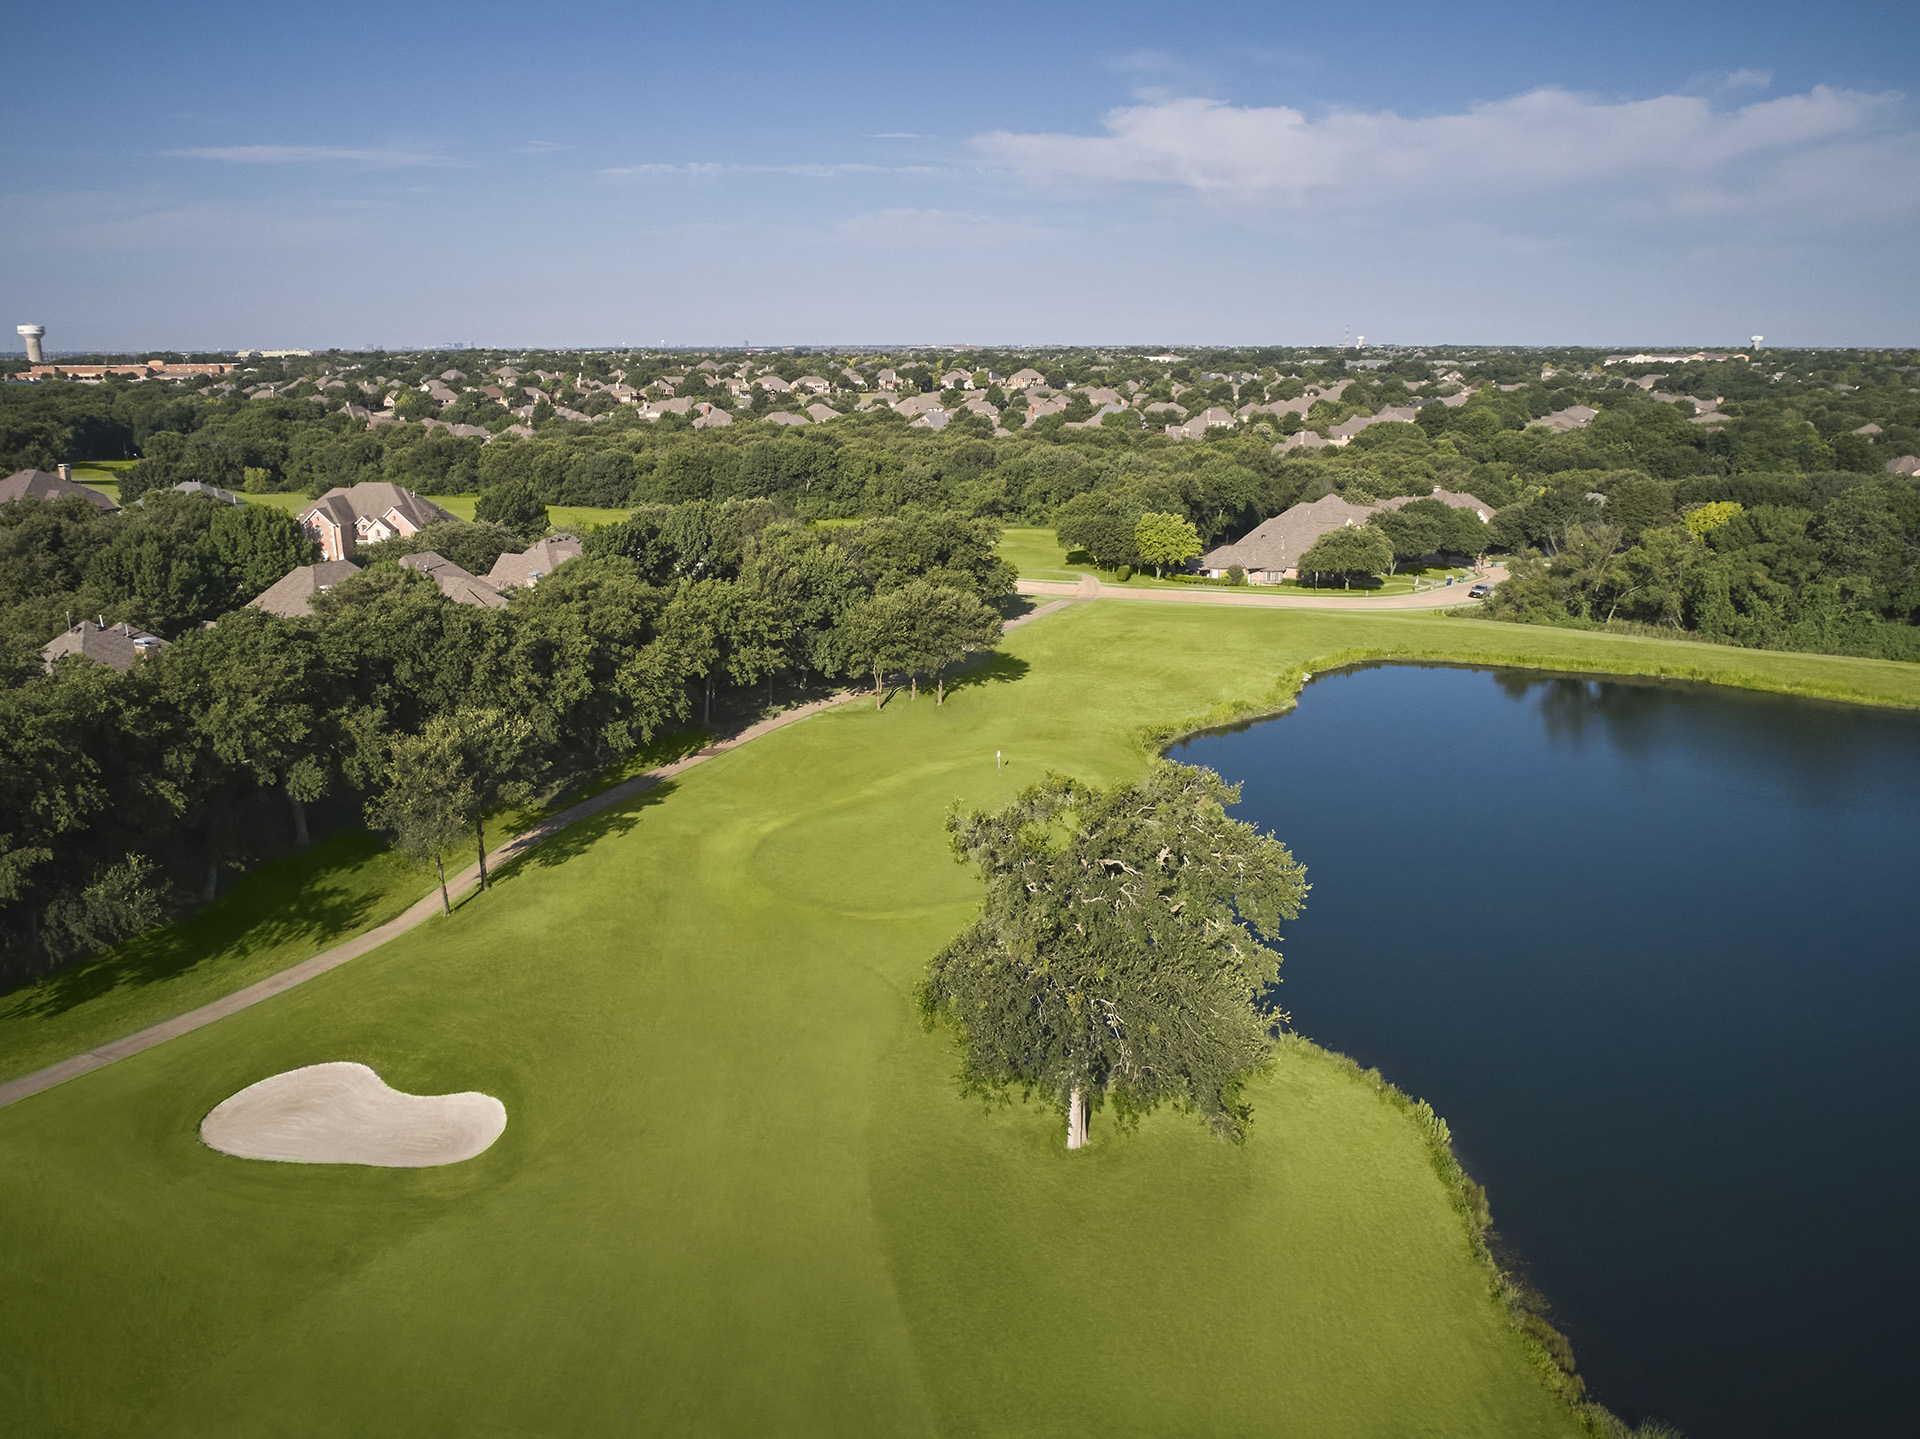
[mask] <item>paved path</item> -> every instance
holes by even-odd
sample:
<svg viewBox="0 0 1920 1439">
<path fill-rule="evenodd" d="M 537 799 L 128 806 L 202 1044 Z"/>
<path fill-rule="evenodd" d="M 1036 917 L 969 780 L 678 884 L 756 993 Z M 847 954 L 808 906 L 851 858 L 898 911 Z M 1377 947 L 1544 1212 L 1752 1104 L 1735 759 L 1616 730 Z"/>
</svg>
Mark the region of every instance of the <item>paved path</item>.
<svg viewBox="0 0 1920 1439">
<path fill-rule="evenodd" d="M 1259 589 L 1211 589 L 1207 588 L 1155 589 L 1103 586 L 1095 576 L 1084 576 L 1077 582 L 1020 579 L 1017 584 L 1018 593 L 1035 597 L 1061 596 L 1069 599 L 1108 599 L 1249 607 L 1360 610 L 1423 610 L 1453 608 L 1473 603 L 1465 592 L 1474 583 L 1496 584 L 1508 577 L 1504 568 L 1493 567 L 1481 578 L 1418 593 L 1376 597 L 1313 596 L 1261 593 Z"/>
<path fill-rule="evenodd" d="M 421 925 L 441 911 L 441 896 L 437 884 L 434 891 L 396 918 L 258 982 L 195 1009 L 0 1085 L 0 1108 L 204 1026 L 284 992 L 337 967 Z M 648 771 L 555 814 L 536 827 L 504 843 L 487 857 L 490 869 L 499 867 L 562 829 L 623 802 L 705 760 L 857 696 L 844 692 L 762 721 L 682 759 Z M 462 895 L 478 881 L 479 863 L 448 879 L 449 894 Z"/>
</svg>

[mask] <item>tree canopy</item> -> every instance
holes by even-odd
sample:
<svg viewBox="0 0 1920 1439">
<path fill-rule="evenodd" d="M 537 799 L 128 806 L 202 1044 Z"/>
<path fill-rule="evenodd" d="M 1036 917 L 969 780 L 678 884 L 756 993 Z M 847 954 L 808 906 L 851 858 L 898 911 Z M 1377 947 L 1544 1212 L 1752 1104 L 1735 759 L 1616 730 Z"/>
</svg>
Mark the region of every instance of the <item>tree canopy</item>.
<svg viewBox="0 0 1920 1439">
<path fill-rule="evenodd" d="M 947 822 L 956 857 L 977 866 L 988 892 L 978 920 L 933 959 L 916 997 L 925 1022 L 949 1021 L 963 1048 L 962 1087 L 981 1095 L 1038 1094 L 1067 1113 L 1070 1145 L 1084 1133 L 1085 1104 L 1111 1103 L 1124 1125 L 1164 1102 L 1195 1113 L 1221 1138 L 1241 1140 L 1252 1115 L 1240 1087 L 1268 1056 L 1270 1030 L 1283 1017 L 1261 1005 L 1279 976 L 1278 926 L 1298 913 L 1307 891 L 1303 868 L 1280 842 L 1225 814 L 1239 793 L 1209 770 L 1159 762 L 1137 783 L 1104 790 L 1054 773 L 996 813 L 953 813 Z"/>
</svg>

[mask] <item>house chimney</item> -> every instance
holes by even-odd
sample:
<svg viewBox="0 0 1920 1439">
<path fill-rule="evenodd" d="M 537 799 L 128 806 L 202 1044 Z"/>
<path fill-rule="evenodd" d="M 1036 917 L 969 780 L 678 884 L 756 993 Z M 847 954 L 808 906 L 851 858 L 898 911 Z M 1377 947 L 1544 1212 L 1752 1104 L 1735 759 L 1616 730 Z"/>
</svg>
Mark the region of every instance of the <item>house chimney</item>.
<svg viewBox="0 0 1920 1439">
<path fill-rule="evenodd" d="M 68 463 L 60 463 L 57 467 L 58 477 L 64 481 L 71 481 L 72 477 L 72 466 Z"/>
</svg>

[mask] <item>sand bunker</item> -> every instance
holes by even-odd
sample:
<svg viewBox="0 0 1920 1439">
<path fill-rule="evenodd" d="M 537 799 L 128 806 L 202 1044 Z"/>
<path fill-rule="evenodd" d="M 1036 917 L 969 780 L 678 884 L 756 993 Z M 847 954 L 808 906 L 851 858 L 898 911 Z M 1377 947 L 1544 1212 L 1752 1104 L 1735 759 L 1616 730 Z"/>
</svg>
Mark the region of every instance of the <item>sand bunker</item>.
<svg viewBox="0 0 1920 1439">
<path fill-rule="evenodd" d="M 199 1130 L 208 1147 L 239 1157 L 301 1163 L 355 1164 L 385 1167 L 426 1167 L 466 1161 L 488 1149 L 505 1129 L 507 1111 L 498 1099 L 475 1091 L 435 1096 L 410 1095 L 390 1089 L 370 1067 L 350 1061 L 317 1064 L 278 1074 L 239 1091 L 208 1113 Z"/>
</svg>

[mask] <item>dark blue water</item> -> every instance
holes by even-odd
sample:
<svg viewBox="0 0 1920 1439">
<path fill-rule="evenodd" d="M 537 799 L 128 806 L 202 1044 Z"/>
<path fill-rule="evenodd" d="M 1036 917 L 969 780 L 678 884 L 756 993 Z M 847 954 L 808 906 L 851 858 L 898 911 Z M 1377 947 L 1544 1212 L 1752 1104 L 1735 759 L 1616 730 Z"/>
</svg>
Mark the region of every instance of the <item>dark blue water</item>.
<svg viewBox="0 0 1920 1439">
<path fill-rule="evenodd" d="M 1276 832 L 1307 865 L 1313 893 L 1286 937 L 1281 997 L 1298 1031 L 1380 1070 L 1449 1120 L 1463 1164 L 1489 1188 L 1496 1229 L 1550 1303 L 1596 1398 L 1625 1418 L 1663 1417 L 1694 1439 L 1916 1433 L 1911 1373 L 1920 1362 L 1920 936 L 1920 719 L 1725 691 L 1426 667 L 1379 667 L 1315 680 L 1292 715 L 1182 745 L 1172 756 L 1245 784 L 1239 816 Z"/>
</svg>

